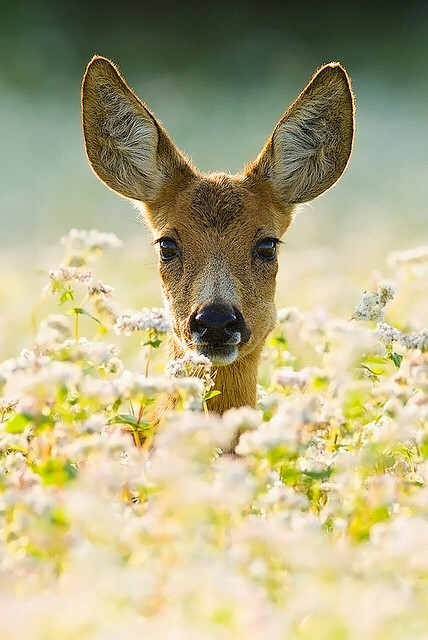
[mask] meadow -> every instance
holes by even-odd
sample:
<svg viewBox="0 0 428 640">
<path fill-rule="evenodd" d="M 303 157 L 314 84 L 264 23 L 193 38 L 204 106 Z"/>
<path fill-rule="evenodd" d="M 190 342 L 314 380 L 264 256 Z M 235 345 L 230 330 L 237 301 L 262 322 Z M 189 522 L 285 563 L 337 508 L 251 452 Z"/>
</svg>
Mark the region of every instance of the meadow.
<svg viewBox="0 0 428 640">
<path fill-rule="evenodd" d="M 364 269 L 354 264 L 352 286 L 345 268 L 339 280 L 337 260 L 290 252 L 280 275 L 296 305 L 279 308 L 277 326 L 267 342 L 261 366 L 258 409 L 232 409 L 220 417 L 207 412 L 214 382 L 209 362 L 190 353 L 184 359 L 168 363 L 163 350 L 170 322 L 162 307 L 142 307 L 158 299 L 156 280 L 136 296 L 136 275 L 140 266 L 129 240 L 123 243 L 112 233 L 73 230 L 61 239 L 61 247 L 38 258 L 45 271 L 27 278 L 33 293 L 23 296 L 18 279 L 7 295 L 14 301 L 2 318 L 4 360 L 0 366 L 0 640 L 97 639 L 240 640 L 397 640 L 426 638 L 428 602 L 428 333 L 423 324 L 427 295 L 428 247 L 389 253 L 384 269 L 389 279 L 376 271 L 356 295 Z M 175 396 L 176 408 L 157 422 L 155 408 L 167 396 Z M 110 273 L 117 291 L 104 279 Z"/>
<path fill-rule="evenodd" d="M 428 77 L 427 3 L 420 0 L 404 3 L 321 3 L 222 1 L 212 3 L 134 0 L 125 3 L 70 0 L 0 2 L 0 311 L 0 640 L 428 640 L 428 355 L 428 251 L 426 244 Z M 214 384 L 210 363 L 189 354 L 183 361 L 167 362 L 168 319 L 163 309 L 154 248 L 131 207 L 92 176 L 83 150 L 79 88 L 86 65 L 95 53 L 115 61 L 132 87 L 161 120 L 174 141 L 202 171 L 236 172 L 258 154 L 279 117 L 322 63 L 341 61 L 351 78 L 356 101 L 356 137 L 349 168 L 334 189 L 304 207 L 293 222 L 280 249 L 277 294 L 278 324 L 267 341 L 260 369 L 258 407 L 231 410 L 221 417 L 207 413 Z M 175 396 L 176 408 L 157 423 L 156 408 L 169 396 Z"/>
</svg>

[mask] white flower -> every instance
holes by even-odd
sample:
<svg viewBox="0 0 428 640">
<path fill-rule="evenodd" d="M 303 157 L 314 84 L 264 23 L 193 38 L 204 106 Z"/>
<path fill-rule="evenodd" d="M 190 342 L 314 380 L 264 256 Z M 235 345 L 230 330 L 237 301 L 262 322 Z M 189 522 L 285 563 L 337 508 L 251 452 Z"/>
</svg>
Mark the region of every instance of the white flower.
<svg viewBox="0 0 428 640">
<path fill-rule="evenodd" d="M 89 270 L 86 271 L 79 268 L 80 267 L 68 266 L 63 264 L 57 269 L 51 269 L 48 274 L 51 280 L 59 283 L 63 285 L 70 282 L 75 281 L 88 284 L 92 279 L 92 272 Z"/>
<path fill-rule="evenodd" d="M 95 295 L 97 296 L 92 296 L 92 304 L 95 311 L 97 318 L 102 320 L 107 323 L 111 324 L 115 322 L 119 314 L 119 308 L 117 304 L 104 296 Z"/>
<path fill-rule="evenodd" d="M 290 509 L 306 510 L 309 506 L 309 501 L 307 497 L 297 492 L 290 487 L 286 486 L 280 481 L 276 481 L 270 489 L 266 493 L 261 495 L 258 502 L 262 507 L 267 508 L 278 507 L 278 505 Z"/>
<path fill-rule="evenodd" d="M 79 254 L 85 251 L 104 251 L 107 249 L 122 247 L 122 241 L 113 233 L 106 233 L 95 229 L 91 229 L 88 231 L 76 229 L 71 229 L 67 234 L 61 238 L 60 242 L 66 250 L 68 254 L 72 255 Z"/>
<path fill-rule="evenodd" d="M 376 333 L 380 340 L 385 343 L 389 345 L 394 341 L 401 341 L 403 334 L 401 331 L 385 322 L 381 322 L 377 324 Z"/>
<path fill-rule="evenodd" d="M 232 408 L 226 411 L 223 415 L 223 421 L 227 424 L 228 428 L 237 433 L 241 433 L 245 431 L 252 431 L 258 428 L 261 423 L 262 415 L 260 411 L 246 406 L 236 408 Z"/>
<path fill-rule="evenodd" d="M 119 374 L 122 373 L 123 369 L 123 363 L 121 359 L 117 357 L 113 356 L 115 357 L 111 357 L 108 361 L 103 364 L 104 369 L 109 373 L 115 374 Z"/>
<path fill-rule="evenodd" d="M 117 334 L 123 333 L 126 335 L 131 335 L 134 331 L 152 330 L 159 334 L 170 332 L 170 323 L 168 313 L 166 309 L 156 308 L 149 309 L 145 308 L 140 312 L 135 312 L 124 314 L 118 317 L 113 328 Z"/>
<path fill-rule="evenodd" d="M 297 387 L 302 390 L 311 380 L 315 376 L 323 373 L 318 369 L 308 367 L 298 371 L 295 370 L 291 367 L 287 366 L 277 369 L 274 373 L 273 382 L 282 386 Z"/>
<path fill-rule="evenodd" d="M 21 351 L 20 356 L 21 357 L 32 362 L 36 359 L 36 355 L 33 351 L 26 348 L 25 348 Z"/>
<path fill-rule="evenodd" d="M 96 399 L 99 402 L 106 405 L 114 402 L 121 394 L 118 390 L 116 380 L 108 379 L 101 379 L 89 376 L 85 376 L 80 384 L 80 390 L 82 395 L 87 397 Z"/>
<path fill-rule="evenodd" d="M 21 404 L 25 399 L 46 398 L 47 401 L 51 401 L 58 394 L 58 387 L 63 387 L 72 390 L 81 379 L 82 373 L 80 367 L 68 362 L 63 362 L 51 360 L 47 358 L 37 358 L 35 366 L 31 369 L 17 369 L 9 376 L 4 391 L 10 395 L 18 396 Z"/>
<path fill-rule="evenodd" d="M 76 424 L 78 432 L 91 434 L 94 433 L 100 433 L 106 426 L 106 418 L 100 414 L 95 414 L 80 423 Z"/>
<path fill-rule="evenodd" d="M 418 332 L 405 333 L 386 323 L 383 322 L 378 324 L 376 332 L 380 340 L 389 346 L 394 341 L 398 342 L 407 349 L 418 349 L 424 352 L 428 350 L 428 329 L 424 329 Z"/>
<path fill-rule="evenodd" d="M 414 332 L 409 334 L 404 334 L 403 339 L 403 343 L 407 348 L 412 349 L 418 349 L 424 352 L 428 350 L 428 329 L 425 329 L 418 332 Z"/>
<path fill-rule="evenodd" d="M 370 506 L 375 507 L 382 505 L 391 505 L 397 498 L 397 479 L 391 474 L 381 474 L 367 478 L 366 482 L 367 494 L 367 502 Z"/>
<path fill-rule="evenodd" d="M 277 314 L 277 318 L 278 322 L 282 324 L 289 323 L 293 323 L 303 318 L 303 315 L 301 311 L 295 307 L 287 307 L 278 310 Z"/>
<path fill-rule="evenodd" d="M 96 283 L 89 285 L 88 292 L 89 296 L 96 297 L 96 296 L 103 297 L 111 297 L 114 291 L 113 287 L 105 284 L 98 280 Z"/>
<path fill-rule="evenodd" d="M 421 246 L 406 251 L 398 252 L 391 252 L 387 258 L 387 264 L 391 267 L 409 271 L 415 275 L 424 275 L 428 268 L 428 246 Z"/>
<path fill-rule="evenodd" d="M 190 395 L 195 396 L 202 396 L 206 386 L 205 380 L 200 378 L 192 377 L 180 377 L 175 379 L 171 379 L 170 382 L 172 384 L 174 391 L 183 392 Z"/>
<path fill-rule="evenodd" d="M 279 446 L 294 446 L 298 438 L 297 431 L 297 425 L 291 416 L 285 411 L 282 413 L 276 413 L 274 417 L 268 422 L 262 423 L 256 430 L 244 432 L 240 437 L 237 445 L 235 451 L 238 455 L 259 454 L 265 453 Z"/>
<path fill-rule="evenodd" d="M 36 345 L 40 347 L 47 347 L 55 345 L 62 342 L 69 337 L 71 333 L 67 319 L 62 315 L 56 314 L 52 314 L 42 319 L 35 340 Z"/>
<path fill-rule="evenodd" d="M 154 397 L 157 393 L 162 394 L 163 393 L 170 394 L 174 393 L 174 387 L 170 380 L 163 377 L 148 377 L 140 375 L 135 378 L 131 393 L 136 394 L 140 393 L 148 397 Z"/>
<path fill-rule="evenodd" d="M 212 368 L 212 362 L 205 356 L 189 351 L 181 358 L 176 359 L 169 363 L 165 370 L 167 375 L 171 377 L 186 377 L 194 375 L 206 375 L 210 373 Z"/>
<path fill-rule="evenodd" d="M 186 411 L 177 415 L 169 414 L 167 426 L 158 433 L 155 443 L 160 457 L 166 456 L 167 463 L 172 451 L 184 455 L 184 450 L 194 453 L 195 449 L 201 453 L 207 448 L 217 447 L 228 448 L 235 435 L 233 428 L 227 421 L 216 415 L 211 414 L 207 415 Z M 174 469 L 169 470 L 171 479 L 173 479 Z"/>
<path fill-rule="evenodd" d="M 357 320 L 383 320 L 383 310 L 387 302 L 393 298 L 395 293 L 394 287 L 390 284 L 386 283 L 380 285 L 376 293 L 365 292 L 362 297 L 354 313 L 353 318 Z"/>
<path fill-rule="evenodd" d="M 61 359 L 75 362 L 80 360 L 87 361 L 92 364 L 109 369 L 113 359 L 112 370 L 116 370 L 119 366 L 119 361 L 117 357 L 121 351 L 116 345 L 103 342 L 90 342 L 87 338 L 83 337 L 78 340 L 72 339 L 68 339 L 61 344 L 55 347 L 54 352 L 56 357 L 61 356 Z"/>
</svg>

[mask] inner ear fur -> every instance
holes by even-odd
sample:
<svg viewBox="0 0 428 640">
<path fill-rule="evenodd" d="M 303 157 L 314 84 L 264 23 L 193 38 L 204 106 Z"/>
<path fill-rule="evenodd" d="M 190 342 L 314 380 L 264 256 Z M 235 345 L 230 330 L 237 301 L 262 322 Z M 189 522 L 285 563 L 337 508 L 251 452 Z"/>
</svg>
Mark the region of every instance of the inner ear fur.
<svg viewBox="0 0 428 640">
<path fill-rule="evenodd" d="M 88 65 L 82 84 L 82 114 L 85 145 L 89 161 L 96 175 L 109 187 L 121 195 L 131 199 L 148 203 L 155 201 L 164 186 L 171 181 L 178 185 L 192 176 L 192 169 L 150 111 L 136 96 L 126 84 L 113 64 L 105 58 L 95 56 Z"/>
<path fill-rule="evenodd" d="M 306 202 L 318 196 L 332 186 L 338 179 L 345 169 L 351 153 L 354 131 L 354 103 L 349 79 L 344 69 L 337 63 L 331 63 L 321 68 L 279 121 L 266 145 L 260 154 L 247 170 L 247 176 L 257 180 L 269 181 L 276 197 L 283 206 Z"/>
</svg>

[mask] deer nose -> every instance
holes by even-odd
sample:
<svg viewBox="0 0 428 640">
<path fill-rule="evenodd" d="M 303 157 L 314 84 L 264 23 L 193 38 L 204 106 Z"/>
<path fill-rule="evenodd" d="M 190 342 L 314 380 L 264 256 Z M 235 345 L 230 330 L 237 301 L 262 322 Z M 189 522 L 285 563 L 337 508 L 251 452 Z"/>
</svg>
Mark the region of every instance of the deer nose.
<svg viewBox="0 0 428 640">
<path fill-rule="evenodd" d="M 190 319 L 190 330 L 193 336 L 199 341 L 213 345 L 237 344 L 242 341 L 242 336 L 246 328 L 244 320 L 241 313 L 236 309 L 225 305 L 217 304 L 209 304 L 202 308 L 199 312 L 195 312 Z"/>
</svg>

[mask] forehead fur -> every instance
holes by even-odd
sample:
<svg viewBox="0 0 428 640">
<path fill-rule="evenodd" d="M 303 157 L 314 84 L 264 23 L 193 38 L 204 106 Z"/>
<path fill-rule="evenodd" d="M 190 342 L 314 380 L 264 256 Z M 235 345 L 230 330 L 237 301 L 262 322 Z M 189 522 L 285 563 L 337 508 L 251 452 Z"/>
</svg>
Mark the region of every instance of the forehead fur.
<svg viewBox="0 0 428 640">
<path fill-rule="evenodd" d="M 259 228 L 263 228 L 268 234 L 280 236 L 285 232 L 291 220 L 293 207 L 279 208 L 272 195 L 270 187 L 252 176 L 240 175 L 235 176 L 220 173 L 205 176 L 200 174 L 193 177 L 184 188 L 171 181 L 165 185 L 158 200 L 144 206 L 143 211 L 152 231 L 157 234 L 168 227 L 182 229 L 187 236 L 195 230 L 199 235 L 202 231 L 217 234 L 223 237 L 239 232 L 245 238 L 247 233 L 253 234 Z M 136 205 L 141 208 L 141 202 Z"/>
<path fill-rule="evenodd" d="M 238 185 L 236 181 L 224 174 L 219 174 L 202 178 L 200 182 L 195 187 L 191 195 L 190 208 L 192 213 L 204 227 L 215 228 L 219 233 L 224 231 L 242 215 L 244 207 L 242 193 L 242 186 Z"/>
</svg>

